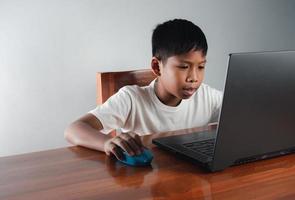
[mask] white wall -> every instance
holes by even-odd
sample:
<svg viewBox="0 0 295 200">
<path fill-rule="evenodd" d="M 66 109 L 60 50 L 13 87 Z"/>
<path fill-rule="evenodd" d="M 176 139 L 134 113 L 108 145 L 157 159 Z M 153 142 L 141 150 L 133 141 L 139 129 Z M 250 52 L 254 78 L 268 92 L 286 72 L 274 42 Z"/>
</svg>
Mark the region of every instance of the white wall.
<svg viewBox="0 0 295 200">
<path fill-rule="evenodd" d="M 295 49 L 295 26 L 294 19 L 295 1 L 279 0 L 225 0 L 221 1 L 183 0 L 95 0 L 0 0 L 0 156 L 4 156 L 61 147 L 68 145 L 63 136 L 64 129 L 68 123 L 95 107 L 95 72 L 100 71 L 111 71 L 143 68 L 148 67 L 151 56 L 151 34 L 155 25 L 168 19 L 179 18 L 186 18 L 198 24 L 204 31 L 208 39 L 209 46 L 206 82 L 215 87 L 222 89 L 229 52 Z"/>
</svg>

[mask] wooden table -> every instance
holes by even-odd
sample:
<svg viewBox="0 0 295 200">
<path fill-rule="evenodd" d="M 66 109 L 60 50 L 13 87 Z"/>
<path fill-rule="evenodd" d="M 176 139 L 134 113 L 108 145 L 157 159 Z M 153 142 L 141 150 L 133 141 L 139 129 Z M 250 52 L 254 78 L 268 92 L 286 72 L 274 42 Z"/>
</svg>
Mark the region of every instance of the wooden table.
<svg viewBox="0 0 295 200">
<path fill-rule="evenodd" d="M 166 199 L 172 200 L 197 199 L 215 200 L 220 199 L 233 200 L 248 199 L 295 199 L 295 154 L 228 168 L 222 172 L 210 173 L 199 167 L 187 161 L 175 157 L 171 154 L 149 144 L 153 136 L 148 136 L 142 139 L 150 147 L 154 154 L 154 159 L 150 167 L 140 167 L 136 168 L 125 166 L 99 152 L 80 147 L 71 147 L 14 156 L 0 158 L 0 200 L 50 200 L 87 199 L 134 200 L 153 199 L 157 200 Z"/>
</svg>

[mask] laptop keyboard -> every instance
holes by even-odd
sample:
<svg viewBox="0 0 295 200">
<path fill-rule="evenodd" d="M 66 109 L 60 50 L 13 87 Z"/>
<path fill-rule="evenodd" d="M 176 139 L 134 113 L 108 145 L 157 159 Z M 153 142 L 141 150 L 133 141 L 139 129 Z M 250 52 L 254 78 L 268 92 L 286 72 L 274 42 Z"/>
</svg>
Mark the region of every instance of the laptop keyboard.
<svg viewBox="0 0 295 200">
<path fill-rule="evenodd" d="M 214 137 L 213 139 L 203 140 L 204 141 L 199 141 L 188 143 L 184 143 L 183 146 L 193 151 L 207 155 L 209 157 L 213 157 L 215 141 Z"/>
</svg>

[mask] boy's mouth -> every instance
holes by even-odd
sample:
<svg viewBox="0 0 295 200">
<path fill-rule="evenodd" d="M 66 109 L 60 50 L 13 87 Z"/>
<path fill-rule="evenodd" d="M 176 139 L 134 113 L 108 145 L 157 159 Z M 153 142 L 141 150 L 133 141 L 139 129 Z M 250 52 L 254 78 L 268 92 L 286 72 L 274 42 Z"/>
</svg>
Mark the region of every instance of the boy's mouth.
<svg viewBox="0 0 295 200">
<path fill-rule="evenodd" d="M 195 93 L 196 89 L 197 88 L 188 87 L 190 88 L 183 88 L 183 92 L 185 96 L 191 96 Z"/>
</svg>

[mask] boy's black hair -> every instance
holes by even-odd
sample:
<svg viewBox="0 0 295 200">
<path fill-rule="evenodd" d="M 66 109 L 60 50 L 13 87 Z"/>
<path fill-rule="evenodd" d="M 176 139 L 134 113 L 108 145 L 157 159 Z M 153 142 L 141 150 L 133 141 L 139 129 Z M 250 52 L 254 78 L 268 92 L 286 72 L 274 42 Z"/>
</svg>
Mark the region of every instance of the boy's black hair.
<svg viewBox="0 0 295 200">
<path fill-rule="evenodd" d="M 158 25 L 154 30 L 152 36 L 152 54 L 164 63 L 170 56 L 179 55 L 186 53 L 192 50 L 197 51 L 201 51 L 205 56 L 207 53 L 207 48 L 208 50 L 207 42 L 206 38 L 203 32 L 198 26 L 191 22 L 187 20 L 183 19 L 173 19 L 175 20 L 170 20 Z"/>
</svg>

